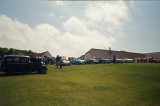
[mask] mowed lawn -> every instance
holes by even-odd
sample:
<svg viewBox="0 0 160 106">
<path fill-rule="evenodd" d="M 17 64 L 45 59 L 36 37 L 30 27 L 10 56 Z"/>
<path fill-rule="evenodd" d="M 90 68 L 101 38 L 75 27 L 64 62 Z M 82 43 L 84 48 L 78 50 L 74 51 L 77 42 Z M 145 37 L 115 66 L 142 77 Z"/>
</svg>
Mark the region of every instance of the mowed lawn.
<svg viewBox="0 0 160 106">
<path fill-rule="evenodd" d="M 105 64 L 83 65 L 76 65 L 66 66 L 61 69 L 56 69 L 55 65 L 49 65 L 48 68 L 47 74 L 38 74 L 34 73 L 28 74 L 17 74 L 13 76 L 6 76 L 4 73 L 0 72 L 0 106 L 50 106 L 78 106 L 76 105 L 83 106 L 118 106 L 122 106 L 126 105 L 131 106 L 160 106 L 160 63 L 127 63 L 125 64 Z"/>
</svg>

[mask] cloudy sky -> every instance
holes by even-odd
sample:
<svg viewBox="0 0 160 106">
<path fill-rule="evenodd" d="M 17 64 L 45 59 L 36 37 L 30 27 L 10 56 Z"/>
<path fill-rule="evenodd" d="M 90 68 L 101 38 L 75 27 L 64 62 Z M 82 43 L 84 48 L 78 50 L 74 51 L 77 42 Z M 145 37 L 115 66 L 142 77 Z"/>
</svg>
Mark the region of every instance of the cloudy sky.
<svg viewBox="0 0 160 106">
<path fill-rule="evenodd" d="M 86 53 L 89 49 L 93 48 L 102 49 L 109 49 L 110 46 L 114 50 L 124 50 L 130 52 L 146 53 L 151 52 L 160 52 L 160 1 L 60 1 L 26 0 L 0 0 L 0 47 L 14 48 L 19 49 L 26 50 L 30 50 L 41 53 L 39 52 L 49 51 L 54 57 L 58 54 L 64 56 L 73 56 L 77 57 L 82 55 Z"/>
</svg>

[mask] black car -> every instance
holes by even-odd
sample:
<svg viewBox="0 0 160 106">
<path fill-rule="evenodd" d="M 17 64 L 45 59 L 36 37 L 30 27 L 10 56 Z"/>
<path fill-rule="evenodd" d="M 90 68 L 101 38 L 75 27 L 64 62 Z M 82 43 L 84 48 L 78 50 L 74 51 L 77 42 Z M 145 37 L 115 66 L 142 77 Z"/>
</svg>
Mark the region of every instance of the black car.
<svg viewBox="0 0 160 106">
<path fill-rule="evenodd" d="M 1 67 L 2 68 L 1 66 L 2 62 L 2 57 L 0 55 L 0 71 L 2 71 Z"/>
<path fill-rule="evenodd" d="M 8 74 L 14 74 L 16 72 L 32 72 L 37 71 L 37 72 L 42 74 L 46 74 L 47 69 L 46 65 L 42 63 L 40 58 L 30 58 L 29 56 L 13 55 L 6 55 L 6 57 L 5 55 L 1 64 L 2 70 Z"/>
</svg>

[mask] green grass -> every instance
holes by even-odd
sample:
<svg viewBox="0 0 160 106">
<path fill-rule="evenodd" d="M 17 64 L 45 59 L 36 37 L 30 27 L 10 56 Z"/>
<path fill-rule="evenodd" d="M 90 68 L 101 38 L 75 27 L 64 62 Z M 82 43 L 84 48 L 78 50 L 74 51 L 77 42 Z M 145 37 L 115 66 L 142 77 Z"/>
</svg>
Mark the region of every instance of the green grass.
<svg viewBox="0 0 160 106">
<path fill-rule="evenodd" d="M 28 74 L 17 74 L 13 76 L 6 76 L 4 73 L 0 72 L 0 106 L 43 106 L 55 105 L 56 106 L 99 106 L 115 106 L 119 105 L 124 106 L 124 105 L 135 106 L 160 106 L 160 64 L 138 63 L 130 63 L 128 64 L 108 64 L 86 65 L 78 65 L 66 66 L 61 69 L 54 69 L 57 67 L 51 64 L 48 68 L 47 74 L 34 74 L 36 73 Z"/>
</svg>

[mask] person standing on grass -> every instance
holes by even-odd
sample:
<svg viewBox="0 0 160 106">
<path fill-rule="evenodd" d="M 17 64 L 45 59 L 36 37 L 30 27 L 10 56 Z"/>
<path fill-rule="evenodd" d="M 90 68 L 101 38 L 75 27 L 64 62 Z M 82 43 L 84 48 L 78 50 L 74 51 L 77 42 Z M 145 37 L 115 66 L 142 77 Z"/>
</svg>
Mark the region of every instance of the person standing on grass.
<svg viewBox="0 0 160 106">
<path fill-rule="evenodd" d="M 57 55 L 56 60 L 56 65 L 57 69 L 60 63 L 60 59 L 59 55 Z"/>
<path fill-rule="evenodd" d="M 62 57 L 60 57 L 60 68 L 62 68 Z"/>
<path fill-rule="evenodd" d="M 116 56 L 114 54 L 113 61 L 115 65 L 116 63 Z"/>
</svg>

